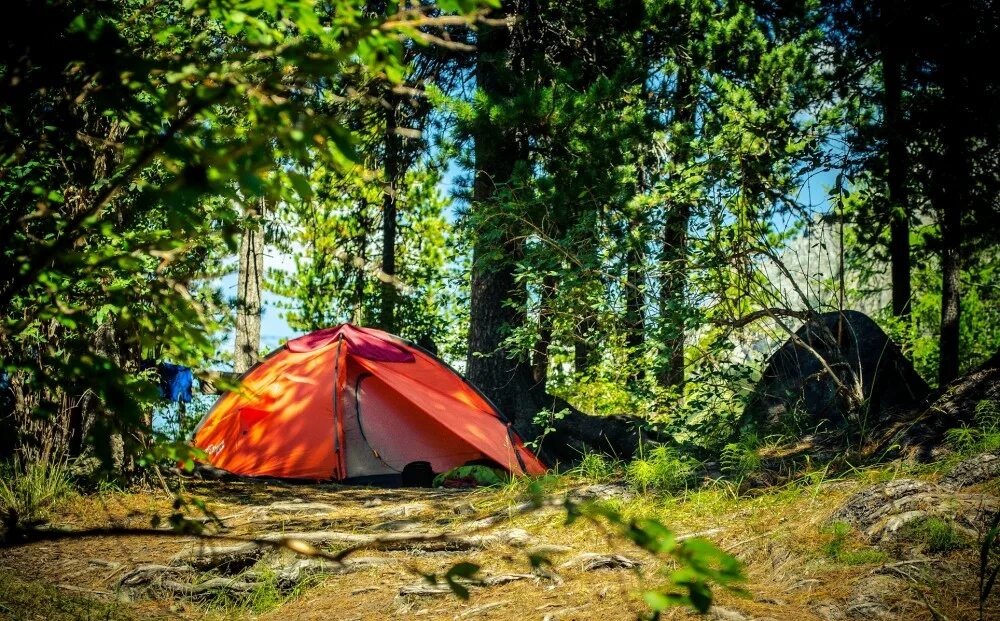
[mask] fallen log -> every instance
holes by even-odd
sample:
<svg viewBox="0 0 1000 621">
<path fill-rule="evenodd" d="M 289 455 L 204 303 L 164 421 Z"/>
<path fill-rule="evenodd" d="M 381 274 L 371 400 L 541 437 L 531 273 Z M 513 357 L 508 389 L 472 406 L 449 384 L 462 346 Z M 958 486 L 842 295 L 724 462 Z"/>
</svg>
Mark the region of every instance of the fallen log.
<svg viewBox="0 0 1000 621">
<path fill-rule="evenodd" d="M 232 578 L 219 578 L 211 578 L 211 579 L 198 583 L 184 583 L 171 580 L 162 580 L 157 584 L 157 588 L 172 594 L 197 598 L 203 596 L 207 596 L 219 591 L 225 591 L 235 595 L 248 595 L 263 585 L 259 582 L 248 582 Z"/>
<path fill-rule="evenodd" d="M 582 571 L 592 571 L 600 569 L 624 569 L 633 568 L 642 564 L 623 555 L 615 554 L 583 553 L 563 563 L 559 567 L 560 570 L 571 569 L 578 569 Z"/>
<path fill-rule="evenodd" d="M 194 568 L 189 565 L 170 565 L 144 564 L 137 567 L 123 575 L 119 582 L 119 586 L 132 587 L 139 586 L 160 580 L 165 576 L 176 576 L 181 574 L 194 573 Z"/>
</svg>

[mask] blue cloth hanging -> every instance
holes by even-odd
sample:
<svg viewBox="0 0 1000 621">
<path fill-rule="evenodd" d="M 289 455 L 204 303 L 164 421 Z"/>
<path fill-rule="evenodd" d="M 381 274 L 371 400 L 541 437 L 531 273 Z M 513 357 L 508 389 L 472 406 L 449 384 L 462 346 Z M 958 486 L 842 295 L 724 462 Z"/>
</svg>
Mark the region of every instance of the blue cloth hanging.
<svg viewBox="0 0 1000 621">
<path fill-rule="evenodd" d="M 193 373 L 189 367 L 164 362 L 157 365 L 159 377 L 159 385 L 161 396 L 172 402 L 182 402 L 187 403 L 192 401 Z"/>
</svg>

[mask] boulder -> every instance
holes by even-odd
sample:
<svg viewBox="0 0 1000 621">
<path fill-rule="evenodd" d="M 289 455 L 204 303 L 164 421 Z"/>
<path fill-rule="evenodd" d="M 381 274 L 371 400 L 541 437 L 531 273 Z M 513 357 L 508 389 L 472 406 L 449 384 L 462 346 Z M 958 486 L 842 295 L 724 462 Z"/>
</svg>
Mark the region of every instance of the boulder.
<svg viewBox="0 0 1000 621">
<path fill-rule="evenodd" d="M 910 479 L 897 479 L 869 487 L 853 495 L 827 519 L 827 523 L 844 522 L 858 529 L 867 540 L 873 543 L 884 543 L 894 540 L 903 532 L 907 524 L 932 517 L 952 523 L 960 531 L 973 535 L 984 530 L 990 519 L 1000 508 L 1000 498 L 991 495 L 959 492 L 925 481 Z"/>
<path fill-rule="evenodd" d="M 939 458 L 948 451 L 944 441 L 948 430 L 965 425 L 973 426 L 984 422 L 977 419 L 977 412 L 983 404 L 1000 403 L 1000 351 L 981 366 L 958 378 L 946 386 L 934 400 L 926 402 L 906 416 L 899 418 L 884 428 L 878 443 L 877 453 L 892 457 L 902 456 L 915 461 L 928 462 Z"/>
<path fill-rule="evenodd" d="M 928 385 L 916 372 L 911 362 L 904 357 L 900 349 L 870 317 L 856 310 L 820 314 L 805 322 L 769 359 L 744 412 L 744 421 L 754 422 L 766 429 L 831 427 L 839 429 L 856 427 L 915 408 L 930 392 Z"/>
<path fill-rule="evenodd" d="M 939 483 L 946 488 L 959 489 L 978 484 L 1000 476 L 1000 453 L 983 453 L 966 459 L 958 464 Z"/>
</svg>

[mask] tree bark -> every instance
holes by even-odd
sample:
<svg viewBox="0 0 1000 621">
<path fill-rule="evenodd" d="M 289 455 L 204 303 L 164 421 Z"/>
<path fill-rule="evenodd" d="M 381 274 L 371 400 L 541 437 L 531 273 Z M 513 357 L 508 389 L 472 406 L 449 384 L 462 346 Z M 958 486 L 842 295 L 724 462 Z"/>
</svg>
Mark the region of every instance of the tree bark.
<svg viewBox="0 0 1000 621">
<path fill-rule="evenodd" d="M 511 222 L 500 221 L 499 189 L 510 182 L 516 163 L 528 157 L 528 147 L 525 130 L 497 125 L 492 119 L 483 118 L 475 125 L 475 171 L 471 214 L 476 227 L 471 274 L 469 344 L 466 374 L 510 421 L 515 430 L 526 440 L 536 439 L 544 429 L 536 423 L 536 415 L 548 413 L 547 426 L 555 429 L 542 443 L 539 453 L 548 462 L 577 460 L 584 450 L 608 452 L 627 459 L 635 452 L 639 442 L 642 420 L 632 417 L 592 417 L 577 411 L 564 401 L 546 394 L 544 383 L 536 380 L 530 360 L 502 345 L 510 328 L 523 325 L 527 321 L 525 288 L 515 282 L 515 266 L 523 251 L 523 242 Z M 517 67 L 516 50 L 511 50 L 511 32 L 505 27 L 484 25 L 479 32 L 476 78 L 478 87 L 491 99 L 510 98 L 524 76 L 512 75 L 505 67 Z M 516 10 L 517 3 L 508 4 L 495 16 L 498 20 Z M 519 29 L 532 15 L 527 15 L 518 24 Z"/>
<path fill-rule="evenodd" d="M 960 284 L 961 265 L 960 252 L 962 239 L 961 224 L 962 207 L 957 201 L 945 208 L 941 228 L 942 250 L 942 292 L 939 371 L 939 387 L 943 387 L 958 376 L 960 367 L 960 299 L 961 295 Z"/>
<path fill-rule="evenodd" d="M 663 266 L 660 295 L 660 321 L 665 323 L 665 352 L 667 360 L 658 374 L 659 385 L 682 392 L 685 381 L 684 364 L 685 336 L 684 308 L 687 283 L 687 245 L 688 231 L 691 215 L 691 206 L 683 201 L 667 205 L 662 234 L 661 262 Z M 679 70 L 674 118 L 676 125 L 682 128 L 681 134 L 675 142 L 674 151 L 675 162 L 682 167 L 690 160 L 690 144 L 695 116 L 695 98 L 691 75 L 686 67 Z"/>
<path fill-rule="evenodd" d="M 401 137 L 397 132 L 397 98 L 390 93 L 385 96 L 386 103 L 385 118 L 385 151 L 384 166 L 385 184 L 383 192 L 383 201 L 382 260 L 381 269 L 385 278 L 381 285 L 381 300 L 379 316 L 379 325 L 381 329 L 395 334 L 395 310 L 397 299 L 395 250 L 397 219 L 397 191 L 403 154 Z"/>
<path fill-rule="evenodd" d="M 595 349 L 591 342 L 594 337 L 594 333 L 596 328 L 596 322 L 593 315 L 589 314 L 577 322 L 574 332 L 574 369 L 577 374 L 584 373 L 596 363 L 595 356 Z"/>
<path fill-rule="evenodd" d="M 958 376 L 960 367 L 960 323 L 962 224 L 963 214 L 973 193 L 970 165 L 966 141 L 971 134 L 967 112 L 968 97 L 964 74 L 968 66 L 964 34 L 970 25 L 964 5 L 959 3 L 945 13 L 942 27 L 948 35 L 942 46 L 942 57 L 938 68 L 944 101 L 944 117 L 941 121 L 943 150 L 938 161 L 936 201 L 940 217 L 942 286 L 938 381 L 941 388 Z"/>
<path fill-rule="evenodd" d="M 533 351 L 532 365 L 534 381 L 544 387 L 546 382 L 549 363 L 548 349 L 551 343 L 553 333 L 552 320 L 552 306 L 556 285 L 556 277 L 547 274 L 543 279 L 539 303 L 539 336 Z"/>
<path fill-rule="evenodd" d="M 236 330 L 234 360 L 234 373 L 243 374 L 259 361 L 261 321 L 261 295 L 263 272 L 264 231 L 261 219 L 265 210 L 265 201 L 261 198 L 258 204 L 246 209 L 247 223 L 241 238 L 236 307 Z"/>
<path fill-rule="evenodd" d="M 903 132 L 902 111 L 902 67 L 898 34 L 900 28 L 896 21 L 895 0 L 883 0 L 880 18 L 881 22 L 880 52 L 883 72 L 884 104 L 884 120 L 886 136 L 888 203 L 890 219 L 890 239 L 889 248 L 891 269 L 893 314 L 899 317 L 906 317 L 910 315 L 911 297 L 910 225 L 909 221 L 910 211 L 907 186 L 908 154 Z"/>
<path fill-rule="evenodd" d="M 523 252 L 521 239 L 511 230 L 512 223 L 494 220 L 500 212 L 498 190 L 510 182 L 516 162 L 525 159 L 527 146 L 521 132 L 497 125 L 492 119 L 484 119 L 476 126 L 474 155 L 476 168 L 473 189 L 473 215 L 476 225 L 471 276 L 467 371 L 468 378 L 483 390 L 499 409 L 511 419 L 518 431 L 530 437 L 535 436 L 533 418 L 537 410 L 535 382 L 531 367 L 527 360 L 504 347 L 503 342 L 510 328 L 524 324 L 526 319 L 523 307 L 506 304 L 507 299 L 524 297 L 515 284 L 515 264 Z M 483 26 L 479 34 L 476 78 L 478 87 L 491 99 L 508 98 L 513 95 L 515 86 L 506 67 L 511 55 L 511 32 L 504 26 Z"/>
</svg>

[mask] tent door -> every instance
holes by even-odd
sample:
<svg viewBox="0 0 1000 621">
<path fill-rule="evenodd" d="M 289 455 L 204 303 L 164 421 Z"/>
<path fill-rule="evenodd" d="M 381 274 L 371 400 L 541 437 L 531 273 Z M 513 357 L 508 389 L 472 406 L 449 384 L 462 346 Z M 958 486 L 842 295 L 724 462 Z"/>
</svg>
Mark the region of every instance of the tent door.
<svg viewBox="0 0 1000 621">
<path fill-rule="evenodd" d="M 392 467 L 383 461 L 377 447 L 370 445 L 365 433 L 363 418 L 362 388 L 365 381 L 372 377 L 370 373 L 357 371 L 349 375 L 345 388 L 343 401 L 344 407 L 343 424 L 345 443 L 346 476 L 351 478 L 399 474 Z"/>
</svg>

